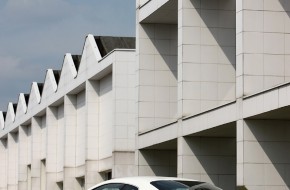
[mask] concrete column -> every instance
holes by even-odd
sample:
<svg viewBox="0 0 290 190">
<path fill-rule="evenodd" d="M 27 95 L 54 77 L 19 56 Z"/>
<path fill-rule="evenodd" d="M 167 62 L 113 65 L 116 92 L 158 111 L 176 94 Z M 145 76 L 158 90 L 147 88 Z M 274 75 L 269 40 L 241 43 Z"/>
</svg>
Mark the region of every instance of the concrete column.
<svg viewBox="0 0 290 190">
<path fill-rule="evenodd" d="M 85 163 L 86 155 L 86 140 L 87 124 L 87 120 L 86 116 L 87 112 L 86 105 L 86 95 L 85 90 L 83 90 L 76 95 L 76 110 L 77 116 L 76 135 L 76 167 L 84 167 Z M 84 174 L 82 171 L 80 174 L 76 174 L 76 177 L 80 177 L 84 175 Z"/>
<path fill-rule="evenodd" d="M 290 143 L 290 132 L 289 128 L 290 122 L 285 120 L 239 120 L 237 127 L 237 185 L 242 189 L 287 189 L 290 184 L 290 180 L 289 176 L 290 170 L 290 151 L 289 147 Z"/>
<path fill-rule="evenodd" d="M 182 117 L 199 113 L 229 102 L 235 100 L 235 70 L 236 66 L 235 57 L 235 45 L 236 41 L 235 36 L 235 8 L 236 0 L 216 0 L 212 1 L 194 0 L 183 0 L 178 2 L 178 107 L 179 117 Z"/>
<path fill-rule="evenodd" d="M 16 132 L 12 132 L 8 133 L 8 190 L 17 190 L 18 186 L 18 134 L 20 133 Z"/>
<path fill-rule="evenodd" d="M 137 99 L 136 94 L 137 92 L 135 88 L 136 84 L 135 79 L 135 72 L 136 64 L 134 60 L 128 56 L 128 58 L 118 52 L 116 56 L 117 60 L 121 59 L 122 61 L 116 61 L 113 65 L 112 79 L 113 93 L 113 122 L 113 159 L 112 178 L 115 178 L 123 176 L 135 176 L 135 168 L 134 157 L 135 145 L 136 123 L 135 124 L 136 103 Z"/>
<path fill-rule="evenodd" d="M 8 158 L 7 160 L 8 155 L 7 138 L 2 138 L 0 141 L 0 180 L 0 190 L 7 190 L 7 180 L 8 168 L 7 166 L 8 162 Z"/>
<path fill-rule="evenodd" d="M 25 190 L 27 190 L 28 186 L 27 182 L 28 180 L 28 165 L 30 164 L 31 158 L 31 127 L 29 126 L 20 126 L 19 129 L 19 153 L 18 151 L 19 155 L 18 171 L 18 189 Z"/>
<path fill-rule="evenodd" d="M 49 107 L 46 109 L 47 127 L 47 156 L 46 161 L 47 179 L 47 183 L 46 188 L 49 189 L 58 189 L 57 183 L 58 179 L 57 171 L 58 161 L 58 148 L 63 145 L 58 142 L 58 120 L 57 122 L 58 111 L 57 107 Z M 64 137 L 65 136 L 61 137 L 64 138 Z"/>
<path fill-rule="evenodd" d="M 218 186 L 225 190 L 231 190 L 235 189 L 236 183 L 236 159 L 235 138 L 225 138 L 203 137 L 179 137 L 178 140 L 178 177 L 189 178 L 209 182 Z"/>
<path fill-rule="evenodd" d="M 90 81 L 90 80 L 86 82 L 86 112 L 87 112 L 86 116 L 87 120 L 86 141 L 86 175 L 85 173 L 86 178 L 85 183 L 86 183 L 85 188 L 87 189 L 96 184 L 102 181 L 103 181 L 100 174 L 99 173 L 98 161 L 99 157 L 99 93 L 98 95 L 99 89 L 99 82 L 97 81 Z"/>
<path fill-rule="evenodd" d="M 76 150 L 77 142 L 76 135 L 77 137 L 77 96 L 75 95 L 66 95 L 64 98 L 64 102 L 65 134 L 65 146 L 64 153 L 65 151 L 64 170 L 64 174 L 63 189 L 65 190 L 69 190 L 71 189 L 76 190 L 80 189 L 80 187 L 79 183 L 76 178 L 76 170 L 77 154 Z"/>
<path fill-rule="evenodd" d="M 42 143 L 41 138 L 42 118 L 40 117 L 33 117 L 31 120 L 31 124 L 32 150 L 31 171 L 31 182 L 32 190 L 39 190 L 40 188 L 40 178 L 41 170 L 40 166 L 41 160 L 41 155 L 42 149 L 41 151 Z"/>
</svg>

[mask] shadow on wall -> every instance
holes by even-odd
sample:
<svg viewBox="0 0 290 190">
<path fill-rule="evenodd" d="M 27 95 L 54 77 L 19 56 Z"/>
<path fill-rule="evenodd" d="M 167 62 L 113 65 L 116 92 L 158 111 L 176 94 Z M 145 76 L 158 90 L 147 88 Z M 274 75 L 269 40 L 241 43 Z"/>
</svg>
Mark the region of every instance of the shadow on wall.
<svg viewBox="0 0 290 190">
<path fill-rule="evenodd" d="M 265 186 L 274 186 L 279 187 L 283 186 L 287 187 L 286 189 L 290 188 L 290 148 L 289 150 L 290 144 L 290 132 L 289 121 L 282 121 L 272 120 L 252 120 L 246 122 L 249 127 L 250 131 L 254 137 L 257 141 L 265 155 L 263 160 L 257 160 L 253 162 L 259 162 L 259 164 L 264 164 L 264 178 Z"/>
<path fill-rule="evenodd" d="M 157 24 L 151 23 L 149 24 L 142 24 L 142 27 L 147 36 L 149 37 L 153 44 L 155 49 L 158 51 L 156 53 L 155 51 L 153 62 L 154 60 L 154 66 L 155 70 L 164 70 L 164 64 L 166 64 L 167 70 L 171 72 L 174 76 L 177 81 L 177 24 Z M 158 60 L 158 56 L 160 56 L 162 60 Z M 149 64 L 153 64 L 151 63 L 146 63 Z"/>
<path fill-rule="evenodd" d="M 208 50 L 211 48 L 218 47 L 223 52 L 216 52 L 216 60 L 218 60 L 218 63 L 224 63 L 225 60 L 222 60 L 222 53 L 226 56 L 227 62 L 230 62 L 233 67 L 236 68 L 236 11 L 236 7 L 235 0 L 225 0 L 205 1 L 199 0 L 200 8 L 196 8 L 201 19 L 201 24 L 201 56 L 204 50 L 206 54 L 213 54 L 213 50 Z M 194 7 L 198 7 L 196 0 L 191 0 L 192 6 Z M 201 58 L 202 64 L 207 58 L 206 56 Z M 222 7 L 228 10 L 223 9 L 219 9 Z"/>
<path fill-rule="evenodd" d="M 147 176 L 150 175 L 160 176 L 175 177 L 177 176 L 177 159 L 176 154 L 177 156 L 177 151 L 175 150 L 155 150 L 151 149 L 153 150 L 140 150 L 139 161 L 139 171 L 139 175 Z"/>
<path fill-rule="evenodd" d="M 221 137 L 223 138 L 215 137 L 194 137 L 195 140 L 191 142 L 190 148 L 192 152 L 193 152 L 197 159 L 200 164 L 200 168 L 195 168 L 200 171 L 201 180 L 209 182 L 225 190 L 230 190 L 235 189 L 236 185 L 236 138 L 228 137 Z"/>
<path fill-rule="evenodd" d="M 284 10 L 288 15 L 290 19 L 290 1 L 288 0 L 279 0 L 280 3 L 284 9 Z"/>
</svg>

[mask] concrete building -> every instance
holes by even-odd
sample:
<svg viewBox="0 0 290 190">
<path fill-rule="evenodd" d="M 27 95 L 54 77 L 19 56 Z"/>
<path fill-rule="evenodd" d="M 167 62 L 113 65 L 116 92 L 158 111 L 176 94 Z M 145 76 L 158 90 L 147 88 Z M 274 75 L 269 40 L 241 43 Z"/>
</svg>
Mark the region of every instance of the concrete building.
<svg viewBox="0 0 290 190">
<path fill-rule="evenodd" d="M 138 170 L 138 175 L 160 175 L 186 177 L 211 182 L 227 190 L 240 189 L 262 190 L 271 189 L 290 189 L 290 127 L 289 92 L 290 40 L 290 0 L 139 0 L 136 7 L 137 15 L 137 75 L 139 79 L 137 87 L 138 91 L 138 112 L 137 117 L 138 123 L 137 150 L 136 154 Z"/>
<path fill-rule="evenodd" d="M 44 84 L 32 83 L 30 94 L 20 94 L 18 104 L 9 103 L 7 112 L 0 114 L 1 127 L 0 162 L 0 189 L 38 190 L 47 189 L 84 189 L 112 177 L 131 176 L 135 174 L 134 152 L 135 148 L 135 108 L 134 94 L 135 88 L 135 38 L 105 37 L 95 37 L 88 34 L 81 56 L 77 55 L 65 54 L 62 71 L 47 70 Z"/>
<path fill-rule="evenodd" d="M 151 175 L 176 176 L 206 181 L 210 182 L 226 190 L 240 189 L 259 190 L 285 190 L 290 188 L 290 30 L 290 0 L 136 0 L 136 50 L 131 38 L 96 37 L 87 35 L 83 52 L 81 56 L 66 54 L 61 72 L 48 69 L 44 84 L 32 83 L 30 95 L 20 94 L 18 104 L 9 103 L 6 113 L 0 111 L 0 189 L 82 189 L 109 178 L 137 175 Z"/>
</svg>

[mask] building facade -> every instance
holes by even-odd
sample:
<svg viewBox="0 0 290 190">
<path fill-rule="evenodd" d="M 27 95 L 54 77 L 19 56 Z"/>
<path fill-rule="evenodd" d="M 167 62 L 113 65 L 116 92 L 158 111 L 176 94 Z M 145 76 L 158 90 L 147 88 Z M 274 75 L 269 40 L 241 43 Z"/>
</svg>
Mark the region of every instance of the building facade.
<svg viewBox="0 0 290 190">
<path fill-rule="evenodd" d="M 44 84 L 32 83 L 30 95 L 20 94 L 18 104 L 9 103 L 6 113 L 1 112 L 1 139 L 0 158 L 1 162 L 0 177 L 0 189 L 40 190 L 41 189 L 85 189 L 99 182 L 112 177 L 131 176 L 135 174 L 135 132 L 134 128 L 135 114 L 134 87 L 135 75 L 135 38 L 107 37 L 96 37 L 88 35 L 81 55 L 66 54 L 61 71 L 47 70 Z"/>
<path fill-rule="evenodd" d="M 285 190 L 290 188 L 290 32 L 290 0 L 136 0 L 136 48 L 132 38 L 102 37 L 87 36 L 82 56 L 66 54 L 61 72 L 48 69 L 44 84 L 32 83 L 30 95 L 20 94 L 18 104 L 9 103 L 6 112 L 0 112 L 0 189 L 83 189 L 110 178 L 139 175 L 177 176 L 211 182 L 225 190 L 242 189 L 258 190 L 274 189 Z"/>
</svg>

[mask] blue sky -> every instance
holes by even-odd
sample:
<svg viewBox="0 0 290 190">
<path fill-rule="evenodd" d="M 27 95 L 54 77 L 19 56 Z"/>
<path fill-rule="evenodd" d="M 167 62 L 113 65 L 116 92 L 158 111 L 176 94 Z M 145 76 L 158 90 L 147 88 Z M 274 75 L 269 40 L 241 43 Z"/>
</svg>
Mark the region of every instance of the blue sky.
<svg viewBox="0 0 290 190">
<path fill-rule="evenodd" d="M 32 81 L 39 82 L 44 82 L 45 73 L 48 68 L 61 69 L 64 53 L 81 54 L 86 34 L 90 33 L 94 35 L 121 36 L 135 36 L 135 0 L 0 0 L 0 110 L 6 111 L 8 102 L 17 103 L 18 99 L 19 93 L 29 93 Z"/>
</svg>

